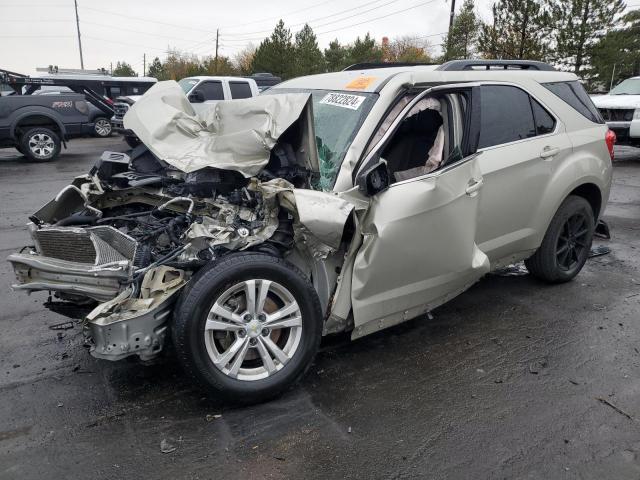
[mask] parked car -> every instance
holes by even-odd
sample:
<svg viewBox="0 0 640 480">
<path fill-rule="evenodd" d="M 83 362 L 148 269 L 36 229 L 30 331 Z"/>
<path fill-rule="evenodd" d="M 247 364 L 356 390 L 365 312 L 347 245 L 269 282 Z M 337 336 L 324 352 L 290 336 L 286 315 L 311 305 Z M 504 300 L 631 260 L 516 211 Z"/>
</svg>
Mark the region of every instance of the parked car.
<svg viewBox="0 0 640 480">
<path fill-rule="evenodd" d="M 220 76 L 199 76 L 182 79 L 178 82 L 196 112 L 201 112 L 212 105 L 221 100 L 250 98 L 259 94 L 259 90 L 255 80 L 249 78 Z M 119 97 L 114 104 L 114 115 L 111 120 L 114 130 L 123 134 L 128 144 L 133 148 L 139 144 L 139 139 L 131 131 L 124 128 L 123 123 L 124 116 L 128 110 L 141 96 L 132 96 Z"/>
<path fill-rule="evenodd" d="M 89 106 L 83 95 L 66 93 L 53 95 L 13 95 L 0 97 L 0 148 L 14 147 L 29 159 L 36 161 L 51 161 L 57 157 L 66 141 L 72 138 L 93 133 L 95 129 L 95 124 L 89 116 L 90 111 Z"/>
<path fill-rule="evenodd" d="M 575 75 L 531 61 L 455 61 L 436 66 L 360 69 L 303 77 L 283 82 L 258 97 L 219 103 L 216 109 L 194 114 L 187 99 L 189 82 L 160 82 L 130 108 L 123 123 L 143 142 L 129 155 L 107 151 L 88 175 L 80 176 L 29 219 L 34 246 L 8 256 L 17 277 L 16 290 L 54 292 L 57 301 L 47 301 L 47 307 L 82 318 L 93 357 L 115 360 L 135 355 L 147 360 L 161 353 L 170 337 L 184 369 L 212 393 L 243 403 L 273 398 L 308 371 L 323 335 L 349 331 L 352 340 L 425 314 L 464 291 L 493 269 L 524 259 L 532 276 L 549 283 L 569 282 L 580 272 L 588 256 L 596 222 L 605 209 L 610 189 L 614 138 Z"/>
<path fill-rule="evenodd" d="M 635 145 L 640 147 L 640 77 L 634 77 L 625 80 L 610 91 L 607 95 L 593 96 L 592 99 L 594 103 L 603 117 L 610 129 L 615 132 L 619 143 Z"/>
</svg>

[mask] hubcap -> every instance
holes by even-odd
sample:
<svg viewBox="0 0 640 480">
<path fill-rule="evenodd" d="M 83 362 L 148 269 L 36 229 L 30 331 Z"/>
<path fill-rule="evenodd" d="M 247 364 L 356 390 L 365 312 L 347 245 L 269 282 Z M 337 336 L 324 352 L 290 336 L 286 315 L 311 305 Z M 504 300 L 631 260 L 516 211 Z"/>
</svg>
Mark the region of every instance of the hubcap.
<svg viewBox="0 0 640 480">
<path fill-rule="evenodd" d="M 239 380 L 252 381 L 268 377 L 280 370 L 289 362 L 298 349 L 302 334 L 302 320 L 300 307 L 290 291 L 279 283 L 263 279 L 252 279 L 235 284 L 220 295 L 209 311 L 204 331 L 205 346 L 213 365 L 226 375 Z"/>
<path fill-rule="evenodd" d="M 556 258 L 558 266 L 563 270 L 567 271 L 572 269 L 582 260 L 585 253 L 589 247 L 587 243 L 589 231 L 588 220 L 585 215 L 578 213 L 568 218 L 563 226 L 557 242 L 556 251 Z"/>
<path fill-rule="evenodd" d="M 30 151 L 36 156 L 41 158 L 45 158 L 49 156 L 54 152 L 55 148 L 55 144 L 52 138 L 48 135 L 43 133 L 39 133 L 34 135 L 29 138 L 29 143 L 28 143 Z"/>
<path fill-rule="evenodd" d="M 110 122 L 104 119 L 99 119 L 95 124 L 95 129 L 96 133 L 100 136 L 108 136 L 110 133 L 112 128 Z"/>
</svg>

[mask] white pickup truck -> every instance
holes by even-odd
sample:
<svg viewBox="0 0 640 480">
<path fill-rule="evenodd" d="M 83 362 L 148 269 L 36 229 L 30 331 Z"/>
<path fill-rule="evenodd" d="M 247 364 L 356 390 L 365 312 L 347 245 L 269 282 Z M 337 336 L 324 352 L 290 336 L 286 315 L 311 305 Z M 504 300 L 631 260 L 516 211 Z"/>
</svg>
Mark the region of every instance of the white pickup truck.
<svg viewBox="0 0 640 480">
<path fill-rule="evenodd" d="M 243 77 L 221 76 L 195 76 L 182 79 L 178 82 L 187 96 L 195 111 L 199 113 L 219 101 L 254 97 L 260 93 L 255 80 Z M 123 125 L 123 119 L 130 106 L 138 100 L 141 96 L 129 96 L 125 97 L 118 97 L 113 105 L 115 113 L 111 121 L 114 131 L 122 133 L 126 141 L 132 148 L 138 145 L 139 141 L 132 132 L 127 131 Z"/>
<path fill-rule="evenodd" d="M 640 146 L 640 77 L 633 77 L 623 81 L 614 88 L 606 95 L 592 96 L 592 100 L 606 122 L 609 128 L 615 132 L 617 137 L 617 143 Z"/>
</svg>

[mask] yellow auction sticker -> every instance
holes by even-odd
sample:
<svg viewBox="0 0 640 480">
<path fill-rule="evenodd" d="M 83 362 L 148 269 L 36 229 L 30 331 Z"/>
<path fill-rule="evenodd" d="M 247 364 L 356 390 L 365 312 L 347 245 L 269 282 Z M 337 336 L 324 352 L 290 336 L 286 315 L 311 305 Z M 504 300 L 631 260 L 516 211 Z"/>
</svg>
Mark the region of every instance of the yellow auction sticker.
<svg viewBox="0 0 640 480">
<path fill-rule="evenodd" d="M 345 87 L 346 89 L 359 90 L 364 90 L 375 81 L 377 77 L 366 76 L 362 76 L 355 79 L 349 83 Z"/>
</svg>

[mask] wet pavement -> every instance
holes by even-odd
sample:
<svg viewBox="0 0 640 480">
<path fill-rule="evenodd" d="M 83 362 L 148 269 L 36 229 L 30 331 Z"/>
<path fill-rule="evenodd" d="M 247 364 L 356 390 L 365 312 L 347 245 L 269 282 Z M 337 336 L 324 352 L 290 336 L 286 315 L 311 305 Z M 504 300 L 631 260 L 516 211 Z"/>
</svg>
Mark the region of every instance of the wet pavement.
<svg viewBox="0 0 640 480">
<path fill-rule="evenodd" d="M 28 296 L 10 291 L 13 275 L 7 262 L 0 263 L 0 479 L 80 478 L 85 479 L 142 478 L 165 479 L 278 478 L 629 479 L 640 479 L 640 275 L 640 149 L 619 148 L 611 199 L 605 215 L 614 238 L 593 243 L 611 247 L 612 254 L 591 259 L 575 282 L 549 287 L 527 276 L 490 276 L 434 313 L 434 319 L 420 318 L 349 344 L 343 337 L 325 343 L 308 376 L 294 389 L 278 400 L 245 409 L 207 399 L 185 379 L 171 356 L 150 367 L 127 361 L 112 363 L 92 359 L 83 348 L 80 329 L 54 330 L 49 328 L 67 319 L 42 308 L 45 293 Z M 13 150 L 0 150 L 0 256 L 4 257 L 28 241 L 23 227 L 28 215 L 50 198 L 75 175 L 84 173 L 104 149 L 126 149 L 119 138 L 76 140 L 58 161 L 48 164 L 27 163 Z"/>
</svg>

